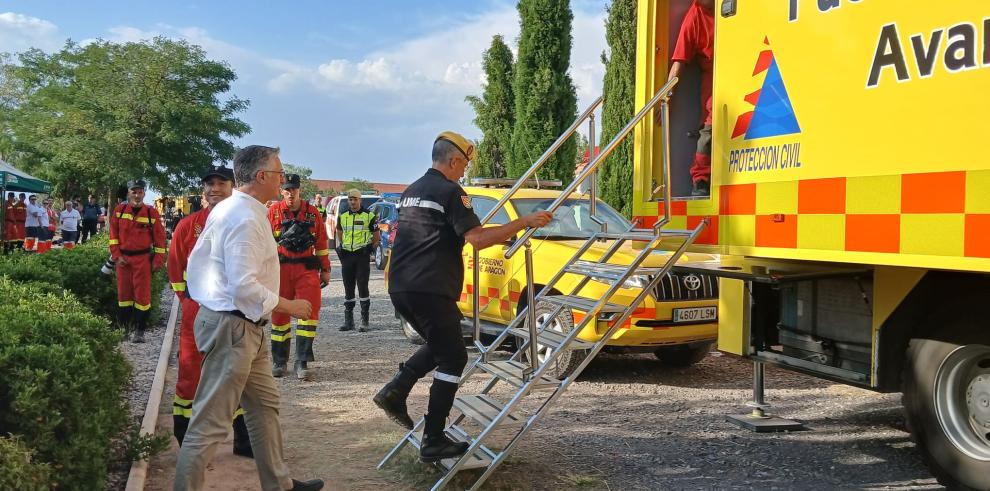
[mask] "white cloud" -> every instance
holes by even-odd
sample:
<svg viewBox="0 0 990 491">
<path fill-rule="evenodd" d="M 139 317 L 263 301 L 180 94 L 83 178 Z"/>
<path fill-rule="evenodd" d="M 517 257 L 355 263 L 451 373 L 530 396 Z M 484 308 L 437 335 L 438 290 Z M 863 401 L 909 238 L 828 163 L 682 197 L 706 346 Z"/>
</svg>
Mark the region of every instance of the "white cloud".
<svg viewBox="0 0 990 491">
<path fill-rule="evenodd" d="M 31 48 L 37 48 L 48 51 L 59 48 L 65 40 L 59 36 L 57 25 L 49 21 L 42 19 L 12 12 L 0 13 L 0 52 L 19 52 Z"/>
</svg>

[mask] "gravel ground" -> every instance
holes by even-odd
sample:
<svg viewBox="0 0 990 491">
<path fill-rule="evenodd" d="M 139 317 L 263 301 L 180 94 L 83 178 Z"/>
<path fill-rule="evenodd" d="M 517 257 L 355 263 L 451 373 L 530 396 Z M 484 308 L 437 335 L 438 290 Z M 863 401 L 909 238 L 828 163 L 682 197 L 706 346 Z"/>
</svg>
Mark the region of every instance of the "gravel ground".
<svg viewBox="0 0 990 491">
<path fill-rule="evenodd" d="M 837 489 L 940 489 L 917 455 L 903 424 L 898 394 L 882 395 L 772 368 L 766 372 L 767 398 L 775 414 L 805 422 L 811 431 L 782 434 L 757 434 L 744 431 L 723 420 L 726 414 L 747 412 L 744 404 L 751 396 L 752 365 L 746 361 L 715 353 L 690 369 L 663 369 L 651 355 L 601 355 L 558 402 L 488 482 L 487 489 Z M 407 449 L 383 471 L 374 470 L 379 460 L 403 434 L 369 400 L 414 348 L 404 339 L 385 292 L 381 272 L 372 268 L 372 332 L 337 332 L 342 319 L 342 286 L 339 280 L 339 265 L 335 262 L 334 281 L 325 291 L 317 342 L 314 380 L 305 383 L 288 376 L 278 381 L 282 397 L 281 417 L 288 461 L 295 477 L 324 477 L 330 489 L 421 489 L 430 487 L 437 476 Z M 235 458 L 222 448 L 207 474 L 210 489 L 258 489 L 257 475 L 250 460 Z M 153 460 L 148 489 L 171 489 L 175 448 Z M 410 412 L 415 419 L 424 412 L 429 384 L 419 383 L 410 398 Z M 174 373 L 161 407 L 160 431 L 168 431 Z"/>
<path fill-rule="evenodd" d="M 130 410 L 130 421 L 139 425 L 143 419 L 160 353 L 168 319 L 174 296 L 171 290 L 167 288 L 162 293 L 160 318 L 157 324 L 149 327 L 145 334 L 146 343 L 140 344 L 134 344 L 125 340 L 121 344 L 121 350 L 130 363 L 132 370 L 132 379 L 126 393 L 127 400 Z M 112 464 L 108 477 L 107 490 L 120 490 L 124 489 L 130 468 L 131 462 L 119 458 L 120 453 L 119 445 L 115 453 L 119 456 Z"/>
</svg>

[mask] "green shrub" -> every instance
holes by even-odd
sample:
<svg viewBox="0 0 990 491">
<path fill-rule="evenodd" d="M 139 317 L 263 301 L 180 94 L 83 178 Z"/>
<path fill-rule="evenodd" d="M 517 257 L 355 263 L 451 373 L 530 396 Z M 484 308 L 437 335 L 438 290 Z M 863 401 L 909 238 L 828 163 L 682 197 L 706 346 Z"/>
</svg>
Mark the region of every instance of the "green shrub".
<svg viewBox="0 0 990 491">
<path fill-rule="evenodd" d="M 51 488 L 51 469 L 47 464 L 32 461 L 32 452 L 16 437 L 12 438 L 0 436 L 0 489 L 6 490 L 37 491 L 47 490 Z"/>
<path fill-rule="evenodd" d="M 93 312 L 111 320 L 116 316 L 117 301 L 115 276 L 101 274 L 100 269 L 109 256 L 108 240 L 106 234 L 102 234 L 72 250 L 54 249 L 44 254 L 13 254 L 0 259 L 0 276 L 7 276 L 16 282 L 31 282 L 48 283 L 70 291 L 87 307 Z M 159 319 L 159 307 L 162 290 L 166 284 L 165 268 L 152 276 L 152 304 L 150 324 L 154 325 Z"/>
<path fill-rule="evenodd" d="M 121 434 L 128 420 L 128 413 L 122 395 L 129 377 L 129 367 L 118 346 L 122 333 L 108 328 L 108 321 L 94 315 L 70 293 L 52 294 L 49 288 L 20 284 L 13 280 L 0 276 L 0 384 L 0 435 L 12 434 L 20 437 L 27 448 L 33 449 L 38 460 L 50 464 L 55 473 L 55 484 L 64 489 L 102 489 L 108 465 L 111 438 Z"/>
</svg>

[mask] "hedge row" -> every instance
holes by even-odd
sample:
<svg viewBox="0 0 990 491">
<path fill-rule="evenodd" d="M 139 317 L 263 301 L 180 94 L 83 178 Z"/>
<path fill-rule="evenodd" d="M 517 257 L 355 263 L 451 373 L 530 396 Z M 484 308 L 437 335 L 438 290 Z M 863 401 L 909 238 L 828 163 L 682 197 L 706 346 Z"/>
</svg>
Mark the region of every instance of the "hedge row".
<svg viewBox="0 0 990 491">
<path fill-rule="evenodd" d="M 72 250 L 53 249 L 43 254 L 11 254 L 0 259 L 0 276 L 6 276 L 19 283 L 44 283 L 72 292 L 90 311 L 113 321 L 116 311 L 116 281 L 114 276 L 101 274 L 100 269 L 109 257 L 109 250 L 107 236 L 103 234 Z M 152 288 L 152 304 L 150 325 L 154 325 L 159 319 L 159 307 L 162 290 L 166 284 L 164 270 L 153 275 Z"/>
<path fill-rule="evenodd" d="M 0 489 L 103 489 L 111 455 L 111 441 L 126 434 L 129 417 L 124 395 L 130 376 L 130 367 L 119 348 L 123 333 L 110 324 L 116 309 L 115 278 L 100 273 L 100 268 L 109 256 L 107 242 L 104 236 L 70 251 L 53 250 L 41 255 L 12 254 L 0 260 Z M 153 318 L 158 315 L 161 292 L 165 284 L 164 274 L 158 272 L 153 279 Z"/>
</svg>

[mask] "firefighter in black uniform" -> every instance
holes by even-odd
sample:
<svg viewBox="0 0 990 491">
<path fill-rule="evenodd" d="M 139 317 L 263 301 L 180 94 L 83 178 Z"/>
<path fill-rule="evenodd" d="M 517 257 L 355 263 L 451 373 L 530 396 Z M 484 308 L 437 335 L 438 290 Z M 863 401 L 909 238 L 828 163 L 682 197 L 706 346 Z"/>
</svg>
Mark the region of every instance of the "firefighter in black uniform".
<svg viewBox="0 0 990 491">
<path fill-rule="evenodd" d="M 462 288 L 464 270 L 461 254 L 465 241 L 479 249 L 502 243 L 526 227 L 542 227 L 551 221 L 552 215 L 545 211 L 536 212 L 500 226 L 482 227 L 472 208 L 470 199 L 458 184 L 475 153 L 474 145 L 458 133 L 444 132 L 435 139 L 432 151 L 433 166 L 402 194 L 399 211 L 400 232 L 396 236 L 389 268 L 389 293 L 395 309 L 427 342 L 402 365 L 394 378 L 375 395 L 373 400 L 395 422 L 411 430 L 414 425 L 407 412 L 406 399 L 416 381 L 435 369 L 429 400 L 421 449 L 421 461 L 432 462 L 462 455 L 468 447 L 468 443 L 451 441 L 444 433 L 447 417 L 452 406 L 462 372 L 468 359 L 460 328 L 461 314 L 456 303 Z"/>
</svg>

